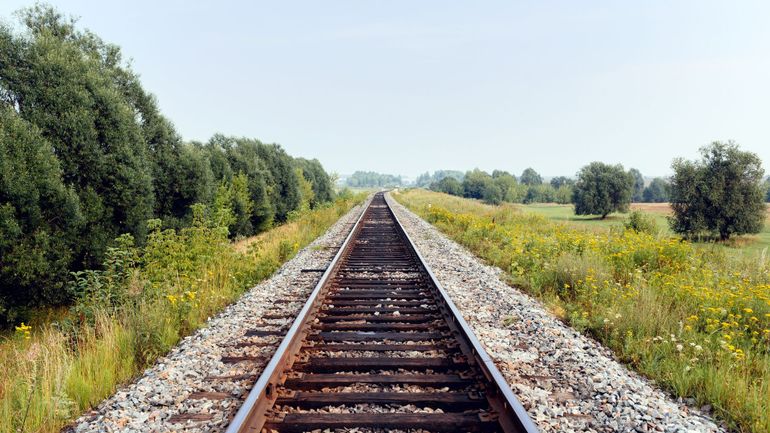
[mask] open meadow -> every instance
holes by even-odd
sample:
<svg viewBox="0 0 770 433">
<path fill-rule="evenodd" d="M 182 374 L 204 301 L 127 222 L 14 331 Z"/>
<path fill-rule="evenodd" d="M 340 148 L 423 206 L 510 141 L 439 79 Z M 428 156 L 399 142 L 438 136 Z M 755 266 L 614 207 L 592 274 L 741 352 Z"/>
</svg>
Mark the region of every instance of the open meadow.
<svg viewBox="0 0 770 433">
<path fill-rule="evenodd" d="M 738 248 L 711 244 L 697 245 L 672 236 L 662 229 L 657 235 L 623 229 L 620 214 L 603 221 L 571 217 L 569 206 L 486 205 L 476 201 L 423 190 L 408 190 L 393 195 L 397 200 L 482 258 L 506 272 L 511 284 L 538 298 L 557 316 L 575 328 L 595 338 L 612 350 L 621 361 L 655 381 L 678 397 L 689 398 L 698 406 L 704 406 L 738 431 L 765 432 L 770 431 L 770 264 L 765 256 L 732 254 Z M 663 211 L 655 204 L 660 223 L 664 221 Z"/>
<path fill-rule="evenodd" d="M 624 223 L 628 215 L 627 213 L 612 213 L 604 219 L 594 216 L 578 216 L 573 213 L 574 206 L 570 204 L 550 204 L 536 203 L 538 204 L 514 205 L 525 212 L 532 212 L 543 216 L 553 221 L 568 223 L 580 227 L 605 230 L 613 226 L 619 226 Z M 760 253 L 770 246 L 770 205 L 768 205 L 766 221 L 763 230 L 759 234 L 736 236 L 725 243 L 718 244 L 718 246 L 723 247 L 736 254 L 751 254 Z M 661 231 L 667 234 L 673 235 L 670 229 L 667 218 L 672 213 L 668 203 L 631 203 L 631 210 L 639 210 L 652 217 Z"/>
</svg>

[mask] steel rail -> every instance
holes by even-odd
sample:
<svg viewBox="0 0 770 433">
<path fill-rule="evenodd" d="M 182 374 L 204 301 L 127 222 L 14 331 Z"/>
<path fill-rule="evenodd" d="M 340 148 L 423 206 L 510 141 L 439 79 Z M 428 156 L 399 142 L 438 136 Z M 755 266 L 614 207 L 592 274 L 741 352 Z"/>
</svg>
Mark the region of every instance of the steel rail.
<svg viewBox="0 0 770 433">
<path fill-rule="evenodd" d="M 460 329 L 464 337 L 471 343 L 473 356 L 487 379 L 494 383 L 501 393 L 506 405 L 512 409 L 516 415 L 510 422 L 521 431 L 531 433 L 539 431 L 527 413 L 525 409 L 515 396 L 508 383 L 485 350 L 466 321 L 421 254 L 413 241 L 403 228 L 401 221 L 392 209 L 390 194 L 386 194 L 385 199 L 398 227 L 428 274 L 432 283 L 438 291 L 451 312 L 453 320 Z M 503 409 L 500 413 L 507 413 Z"/>
<path fill-rule="evenodd" d="M 278 384 L 284 370 L 292 360 L 290 359 L 302 341 L 307 332 L 305 322 L 307 317 L 321 299 L 319 295 L 324 288 L 351 240 L 360 228 L 361 222 L 369 209 L 372 196 L 363 204 L 361 213 L 340 248 L 314 288 L 299 314 L 290 327 L 286 335 L 233 419 L 228 426 L 226 433 L 235 433 L 247 431 L 253 425 L 264 425 L 264 419 L 260 420 L 254 418 L 263 415 L 275 401 L 277 396 L 274 391 Z"/>
</svg>

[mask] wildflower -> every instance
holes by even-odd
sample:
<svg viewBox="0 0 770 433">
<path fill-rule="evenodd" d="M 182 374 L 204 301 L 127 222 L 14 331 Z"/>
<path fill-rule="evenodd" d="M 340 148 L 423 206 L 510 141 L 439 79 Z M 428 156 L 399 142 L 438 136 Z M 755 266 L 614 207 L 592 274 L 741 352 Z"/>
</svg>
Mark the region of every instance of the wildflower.
<svg viewBox="0 0 770 433">
<path fill-rule="evenodd" d="M 167 300 L 173 305 L 175 305 L 177 301 L 178 300 L 176 296 L 169 294 L 170 295 L 166 295 Z"/>
<path fill-rule="evenodd" d="M 603 323 L 606 324 L 607 324 L 611 321 L 607 318 L 605 318 L 604 320 L 603 318 Z"/>
<path fill-rule="evenodd" d="M 681 352 L 683 349 L 683 345 L 681 344 L 677 344 L 676 347 L 677 351 Z"/>
<path fill-rule="evenodd" d="M 23 321 L 20 326 L 15 327 L 16 333 L 23 336 L 26 339 L 30 339 L 31 335 L 30 330 L 33 328 L 29 325 L 25 325 Z"/>
</svg>

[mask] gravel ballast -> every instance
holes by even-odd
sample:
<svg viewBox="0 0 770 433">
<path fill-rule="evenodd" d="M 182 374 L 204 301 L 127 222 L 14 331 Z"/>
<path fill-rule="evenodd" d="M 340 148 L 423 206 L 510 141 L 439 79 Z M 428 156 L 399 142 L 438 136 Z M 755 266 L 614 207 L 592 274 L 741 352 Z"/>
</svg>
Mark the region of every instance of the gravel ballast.
<svg viewBox="0 0 770 433">
<path fill-rule="evenodd" d="M 550 314 L 540 302 L 503 282 L 501 270 L 485 264 L 466 249 L 443 235 L 434 227 L 388 196 L 388 201 L 421 254 L 475 333 L 539 428 L 545 432 L 655 432 L 715 432 L 724 430 L 698 410 L 676 401 L 641 376 L 629 370 L 614 359 L 611 352 L 595 341 L 577 332 Z"/>
<path fill-rule="evenodd" d="M 339 220 L 323 235 L 314 241 L 281 267 L 272 277 L 258 284 L 217 316 L 208 320 L 206 326 L 184 339 L 166 356 L 160 359 L 133 383 L 122 388 L 92 411 L 83 415 L 65 430 L 81 433 L 102 432 L 169 432 L 173 431 L 206 432 L 223 431 L 249 391 L 322 274 L 310 270 L 326 268 L 334 256 L 360 214 L 363 204 L 355 207 Z M 279 335 L 246 337 L 246 332 L 255 330 L 280 331 Z M 253 357 L 246 360 L 223 360 L 223 357 Z"/>
</svg>

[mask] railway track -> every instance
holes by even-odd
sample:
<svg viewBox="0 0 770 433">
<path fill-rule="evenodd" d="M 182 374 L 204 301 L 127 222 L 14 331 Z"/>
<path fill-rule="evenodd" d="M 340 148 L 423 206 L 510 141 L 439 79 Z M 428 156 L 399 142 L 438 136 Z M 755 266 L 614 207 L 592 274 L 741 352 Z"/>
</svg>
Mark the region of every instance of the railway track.
<svg viewBox="0 0 770 433">
<path fill-rule="evenodd" d="M 388 205 L 383 193 L 378 193 L 364 211 L 333 260 L 323 275 L 276 351 L 227 429 L 227 433 L 264 431 L 293 432 L 346 429 L 448 432 L 537 432 L 536 428 L 485 351 L 424 262 Z"/>
</svg>

